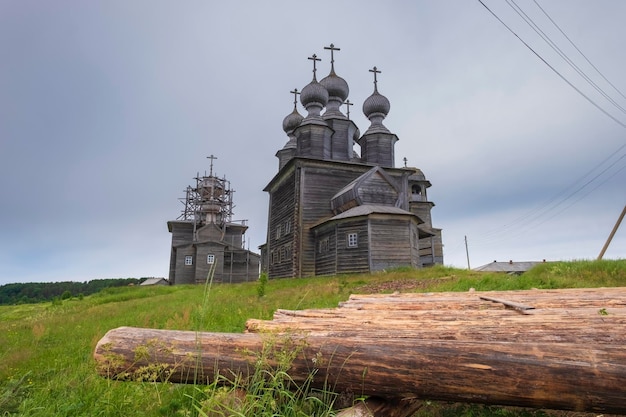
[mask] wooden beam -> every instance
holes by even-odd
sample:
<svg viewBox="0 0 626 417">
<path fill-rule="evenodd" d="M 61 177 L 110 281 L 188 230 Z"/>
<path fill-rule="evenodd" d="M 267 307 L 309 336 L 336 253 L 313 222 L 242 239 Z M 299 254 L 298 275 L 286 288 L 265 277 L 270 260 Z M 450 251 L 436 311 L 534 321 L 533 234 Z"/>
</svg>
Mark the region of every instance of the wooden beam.
<svg viewBox="0 0 626 417">
<path fill-rule="evenodd" d="M 530 310 L 535 308 L 536 307 L 529 306 L 511 301 L 496 298 L 484 296 L 482 296 L 478 297 L 482 300 L 489 301 L 502 304 L 507 308 L 510 308 L 521 312 L 525 312 L 526 310 Z"/>
</svg>

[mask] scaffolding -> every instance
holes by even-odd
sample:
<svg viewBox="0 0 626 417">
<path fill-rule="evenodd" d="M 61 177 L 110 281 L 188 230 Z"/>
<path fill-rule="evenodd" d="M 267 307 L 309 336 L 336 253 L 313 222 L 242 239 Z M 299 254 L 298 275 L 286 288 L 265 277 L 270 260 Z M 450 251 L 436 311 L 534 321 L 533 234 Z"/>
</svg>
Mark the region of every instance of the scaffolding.
<svg viewBox="0 0 626 417">
<path fill-rule="evenodd" d="M 194 225 L 194 236 L 197 228 L 209 224 L 215 224 L 221 228 L 226 224 L 232 222 L 233 210 L 234 209 L 233 198 L 234 190 L 231 189 L 230 182 L 224 177 L 220 178 L 213 174 L 213 160 L 218 158 L 211 155 L 210 171 L 208 175 L 206 173 L 202 176 L 198 173 L 194 178 L 196 182 L 195 186 L 187 186 L 185 190 L 185 197 L 179 199 L 184 207 L 181 214 L 176 220 L 181 220 L 192 221 Z"/>
</svg>

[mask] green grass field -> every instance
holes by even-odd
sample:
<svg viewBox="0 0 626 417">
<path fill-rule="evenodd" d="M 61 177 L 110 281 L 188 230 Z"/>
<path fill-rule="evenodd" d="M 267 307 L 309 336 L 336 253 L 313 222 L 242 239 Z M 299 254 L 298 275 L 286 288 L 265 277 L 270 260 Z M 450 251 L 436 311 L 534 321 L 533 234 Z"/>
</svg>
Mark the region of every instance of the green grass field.
<svg viewBox="0 0 626 417">
<path fill-rule="evenodd" d="M 94 295 L 49 303 L 0 306 L 0 416 L 203 416 L 200 405 L 209 401 L 214 393 L 205 387 L 144 381 L 130 382 L 114 381 L 98 376 L 92 354 L 97 341 L 110 329 L 121 326 L 129 326 L 200 331 L 241 332 L 248 318 L 270 319 L 275 308 L 296 309 L 334 307 L 353 293 L 447 291 L 528 289 L 533 288 L 554 288 L 626 286 L 626 260 L 611 261 L 588 261 L 542 264 L 520 277 L 497 274 L 488 274 L 442 267 L 421 270 L 401 269 L 378 274 L 275 280 L 269 281 L 260 292 L 260 283 L 202 286 L 145 287 L 140 286 L 108 289 Z M 472 415 L 477 416 L 537 416 L 550 415 L 547 411 L 521 410 L 457 404 L 428 403 L 417 415 L 424 416 Z"/>
</svg>

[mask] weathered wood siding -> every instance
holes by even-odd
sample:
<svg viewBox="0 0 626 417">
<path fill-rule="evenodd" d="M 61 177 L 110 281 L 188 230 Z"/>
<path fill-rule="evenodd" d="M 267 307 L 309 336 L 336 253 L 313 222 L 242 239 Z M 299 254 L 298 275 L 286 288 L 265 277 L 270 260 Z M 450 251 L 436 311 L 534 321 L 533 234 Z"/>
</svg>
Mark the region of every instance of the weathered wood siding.
<svg viewBox="0 0 626 417">
<path fill-rule="evenodd" d="M 190 244 L 188 245 L 178 247 L 176 251 L 176 272 L 174 284 L 191 284 L 195 283 L 195 266 L 197 262 L 197 259 L 194 246 Z M 186 256 L 193 256 L 193 265 L 185 265 L 185 260 Z"/>
<path fill-rule="evenodd" d="M 295 222 L 296 202 L 296 170 L 292 169 L 290 173 L 284 177 L 282 181 L 271 193 L 271 202 L 267 241 L 268 269 L 268 273 L 270 278 L 291 277 L 296 276 L 297 254 L 295 248 L 297 244 L 297 223 Z"/>
<path fill-rule="evenodd" d="M 408 217 L 402 219 L 392 218 L 388 216 L 372 216 L 370 220 L 370 247 L 371 265 L 372 271 L 378 271 L 393 267 L 405 265 L 410 266 L 415 266 L 413 258 L 417 256 L 417 248 L 407 244 L 413 240 L 413 228 L 417 226 Z"/>
<path fill-rule="evenodd" d="M 309 229 L 322 219 L 329 218 L 333 216 L 330 204 L 331 199 L 337 191 L 344 187 L 370 168 L 365 166 L 360 166 L 358 170 L 337 169 L 332 166 L 317 166 L 310 163 L 301 167 L 301 183 L 300 187 L 302 194 L 301 199 L 302 215 L 301 220 L 302 230 L 301 265 L 300 276 L 311 276 L 315 274 L 315 238 Z"/>
<path fill-rule="evenodd" d="M 337 244 L 336 227 L 333 227 L 320 234 L 316 237 L 317 245 L 316 250 L 315 275 L 333 275 L 337 273 Z"/>
<path fill-rule="evenodd" d="M 428 202 L 424 201 L 423 202 L 411 201 L 409 205 L 409 211 L 417 215 L 424 223 L 426 227 L 430 228 L 432 227 L 431 210 L 434 205 L 432 202 Z"/>
<path fill-rule="evenodd" d="M 398 192 L 378 172 L 376 175 L 372 175 L 368 180 L 363 183 L 358 190 L 359 196 L 363 204 L 384 205 L 394 205 L 398 199 Z"/>
<path fill-rule="evenodd" d="M 193 222 L 189 221 L 172 221 L 167 223 L 170 229 L 172 234 L 172 247 L 175 247 L 189 243 L 192 240 L 194 227 Z"/>
<path fill-rule="evenodd" d="M 338 224 L 336 231 L 337 241 L 337 273 L 365 273 L 370 271 L 370 261 L 369 254 L 371 237 L 369 235 L 368 224 L 366 218 L 363 218 L 359 221 L 355 221 Z M 348 234 L 357 232 L 358 241 L 357 247 L 348 247 Z"/>
<path fill-rule="evenodd" d="M 202 283 L 206 282 L 211 265 L 207 263 L 207 255 L 212 254 L 214 255 L 215 270 L 213 278 L 215 282 L 222 282 L 223 269 L 224 265 L 224 245 L 216 243 L 207 243 L 198 246 L 196 249 L 197 259 L 194 259 L 195 275 L 195 283 Z"/>
<path fill-rule="evenodd" d="M 293 132 L 297 139 L 297 146 L 296 155 L 301 157 L 314 158 L 329 160 L 331 156 L 331 136 L 333 132 L 328 126 L 324 126 L 313 124 L 305 124 L 307 125 L 302 125 Z"/>
<path fill-rule="evenodd" d="M 232 250 L 224 253 L 224 264 L 221 282 L 226 283 L 236 283 L 254 281 L 258 279 L 259 257 L 245 250 Z"/>
<path fill-rule="evenodd" d="M 379 165 L 383 167 L 393 167 L 395 158 L 394 149 L 395 142 L 399 139 L 395 135 L 387 133 L 372 133 L 361 137 L 358 142 L 361 147 L 361 155 L 363 160 L 368 163 Z"/>
<path fill-rule="evenodd" d="M 350 161 L 353 155 L 353 137 L 357 128 L 353 121 L 342 119 L 334 119 L 330 118 L 325 121 L 334 132 L 332 136 L 331 154 L 331 158 L 336 161 Z"/>
<path fill-rule="evenodd" d="M 333 243 L 337 247 L 335 260 L 329 253 L 318 253 L 318 242 L 311 228 L 336 215 L 331 206 L 331 199 L 349 184 L 372 169 L 371 165 L 356 163 L 345 163 L 296 157 L 284 167 L 266 188 L 270 195 L 270 209 L 268 219 L 268 232 L 266 246 L 262 249 L 267 255 L 264 260 L 270 278 L 287 277 L 300 277 L 343 272 L 368 272 L 372 265 L 366 249 L 373 238 L 366 228 L 359 231 L 359 248 L 346 251 L 346 238 L 337 231 Z M 365 204 L 393 206 L 409 210 L 409 194 L 407 179 L 410 173 L 404 169 L 384 169 L 384 174 L 376 173 L 359 184 L 359 198 Z M 403 257 L 408 251 L 409 260 L 401 264 L 420 266 L 419 253 L 419 242 L 405 230 L 404 237 L 389 238 L 379 244 L 381 248 L 391 241 L 388 252 L 382 252 L 376 260 L 377 269 L 388 268 L 385 258 L 389 254 L 398 256 L 399 241 L 403 239 Z M 345 210 L 356 203 L 347 200 L 357 195 L 347 193 L 335 202 Z M 285 224 L 290 221 L 289 232 L 285 234 Z M 359 251 L 365 255 L 355 263 Z M 383 234 L 390 232 L 383 227 Z"/>
</svg>

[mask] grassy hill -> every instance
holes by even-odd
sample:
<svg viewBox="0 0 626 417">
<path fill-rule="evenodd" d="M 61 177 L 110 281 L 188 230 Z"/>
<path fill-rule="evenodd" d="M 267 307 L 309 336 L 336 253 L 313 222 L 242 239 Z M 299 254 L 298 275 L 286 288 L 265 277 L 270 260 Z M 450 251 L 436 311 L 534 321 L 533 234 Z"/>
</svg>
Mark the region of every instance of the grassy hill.
<svg viewBox="0 0 626 417">
<path fill-rule="evenodd" d="M 489 273 L 480 273 L 443 267 L 420 270 L 402 269 L 379 274 L 278 280 L 233 285 L 152 287 L 138 286 L 108 289 L 93 295 L 48 303 L 0 306 L 0 416 L 200 416 L 196 406 L 208 396 L 206 387 L 144 381 L 126 382 L 108 380 L 97 375 L 92 355 L 96 342 L 110 329 L 121 326 L 133 326 L 166 329 L 242 332 L 247 318 L 271 319 L 273 311 L 278 308 L 295 309 L 334 307 L 353 293 L 446 291 L 489 290 L 626 286 L 626 260 L 611 261 L 589 261 L 542 264 L 520 277 Z M 440 416 L 453 415 L 544 416 L 548 412 L 463 405 L 429 403 L 418 414 Z"/>
</svg>

